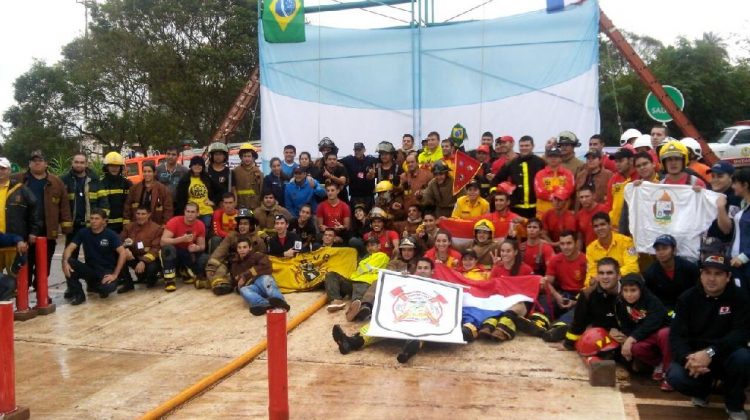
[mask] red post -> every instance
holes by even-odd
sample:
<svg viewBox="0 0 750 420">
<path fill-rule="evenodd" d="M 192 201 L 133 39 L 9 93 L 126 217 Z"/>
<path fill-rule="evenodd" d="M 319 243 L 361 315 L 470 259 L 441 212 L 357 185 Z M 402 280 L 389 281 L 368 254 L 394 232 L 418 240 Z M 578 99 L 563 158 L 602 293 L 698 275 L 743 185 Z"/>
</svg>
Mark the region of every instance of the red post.
<svg viewBox="0 0 750 420">
<path fill-rule="evenodd" d="M 288 388 L 287 351 L 286 311 L 279 309 L 272 309 L 267 312 L 267 339 L 269 402 L 269 420 L 289 420 Z"/>
<path fill-rule="evenodd" d="M 30 309 L 29 304 L 29 286 L 28 265 L 26 262 L 20 269 L 17 276 L 17 282 L 16 287 L 17 291 L 16 302 L 16 308 L 15 319 L 17 320 L 24 321 L 35 317 L 37 314 L 36 310 Z"/>
<path fill-rule="evenodd" d="M 13 303 L 9 301 L 0 301 L 0 418 L 5 419 L 28 419 L 30 415 L 28 408 L 20 407 L 16 406 L 15 391 L 15 371 L 14 348 L 14 318 Z"/>
<path fill-rule="evenodd" d="M 48 243 L 46 237 L 37 237 L 35 243 L 36 251 L 35 255 L 36 283 L 36 291 L 37 303 L 35 308 L 40 315 L 46 315 L 55 312 L 55 305 L 49 303 L 48 284 L 48 272 L 47 249 Z"/>
<path fill-rule="evenodd" d="M 12 302 L 4 301 L 0 303 L 0 414 L 10 413 L 16 409 L 15 396 L 15 377 L 14 346 L 14 338 L 13 325 L 14 319 Z"/>
</svg>

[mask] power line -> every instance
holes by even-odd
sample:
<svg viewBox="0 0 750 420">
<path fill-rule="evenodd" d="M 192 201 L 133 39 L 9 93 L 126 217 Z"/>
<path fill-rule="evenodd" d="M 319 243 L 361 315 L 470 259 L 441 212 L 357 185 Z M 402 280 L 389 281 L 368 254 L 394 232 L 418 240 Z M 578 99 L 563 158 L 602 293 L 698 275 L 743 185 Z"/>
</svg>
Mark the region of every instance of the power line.
<svg viewBox="0 0 750 420">
<path fill-rule="evenodd" d="M 408 25 L 412 23 L 411 22 L 381 13 L 368 9 L 364 8 L 359 8 L 360 10 L 377 15 L 383 17 L 390 19 L 395 20 Z M 373 1 L 373 2 L 392 7 L 396 9 L 396 10 L 405 11 L 405 10 L 392 6 L 375 1 Z M 337 0 L 333 0 L 335 3 L 340 4 L 345 4 L 344 2 Z"/>
<path fill-rule="evenodd" d="M 466 14 L 483 6 L 495 0 L 487 0 L 487 1 L 471 8 L 452 17 L 446 20 L 445 22 L 448 22 L 456 18 Z"/>
</svg>

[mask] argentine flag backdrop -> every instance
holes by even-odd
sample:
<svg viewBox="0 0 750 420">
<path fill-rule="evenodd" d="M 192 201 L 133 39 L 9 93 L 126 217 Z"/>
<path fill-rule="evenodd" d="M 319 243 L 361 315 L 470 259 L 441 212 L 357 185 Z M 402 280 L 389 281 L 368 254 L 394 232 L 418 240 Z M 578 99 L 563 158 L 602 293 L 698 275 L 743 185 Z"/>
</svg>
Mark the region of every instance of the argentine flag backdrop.
<svg viewBox="0 0 750 420">
<path fill-rule="evenodd" d="M 298 152 L 309 151 L 316 157 L 319 139 L 327 135 L 339 146 L 341 157 L 352 152 L 353 143 L 362 141 L 372 152 L 378 141 L 389 140 L 398 148 L 403 133 L 413 133 L 418 140 L 434 129 L 447 139 L 452 125 L 460 122 L 468 132 L 467 150 L 477 147 L 483 131 L 492 131 L 496 136 L 511 135 L 515 138 L 528 134 L 535 138 L 537 150 L 542 150 L 546 139 L 564 130 L 571 130 L 583 139 L 599 131 L 598 92 L 598 5 L 596 1 L 587 1 L 553 13 L 543 10 L 496 19 L 418 28 L 357 30 L 305 25 L 306 42 L 291 44 L 269 44 L 259 37 L 261 73 L 262 139 L 264 161 L 278 155 L 286 144 L 296 144 Z"/>
</svg>

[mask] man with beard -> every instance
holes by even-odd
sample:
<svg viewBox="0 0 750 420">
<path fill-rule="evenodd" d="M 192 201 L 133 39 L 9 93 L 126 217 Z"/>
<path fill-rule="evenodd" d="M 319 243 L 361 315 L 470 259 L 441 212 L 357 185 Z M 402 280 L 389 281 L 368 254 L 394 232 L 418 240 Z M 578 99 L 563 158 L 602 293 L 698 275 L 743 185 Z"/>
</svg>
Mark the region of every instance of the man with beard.
<svg viewBox="0 0 750 420">
<path fill-rule="evenodd" d="M 421 204 L 425 187 L 431 179 L 432 175 L 430 171 L 419 167 L 416 153 L 411 153 L 407 155 L 405 162 L 406 171 L 401 174 L 400 184 L 403 191 L 403 196 L 404 206 L 407 208 L 415 204 Z"/>
</svg>

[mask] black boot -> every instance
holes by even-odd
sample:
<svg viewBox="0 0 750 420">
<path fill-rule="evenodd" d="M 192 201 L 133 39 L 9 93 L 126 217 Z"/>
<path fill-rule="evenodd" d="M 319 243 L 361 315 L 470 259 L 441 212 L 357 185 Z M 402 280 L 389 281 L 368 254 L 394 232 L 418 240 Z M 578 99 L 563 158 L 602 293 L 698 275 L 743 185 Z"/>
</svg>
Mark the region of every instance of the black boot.
<svg viewBox="0 0 750 420">
<path fill-rule="evenodd" d="M 332 331 L 332 335 L 334 340 L 337 344 L 339 348 L 340 353 L 345 355 L 354 350 L 358 350 L 364 346 L 364 340 L 358 333 L 353 336 L 348 336 L 338 324 L 333 327 Z"/>
<path fill-rule="evenodd" d="M 408 340 L 404 346 L 401 351 L 397 356 L 397 361 L 402 364 L 405 363 L 413 356 L 422 348 L 422 341 L 418 340 Z"/>
</svg>

